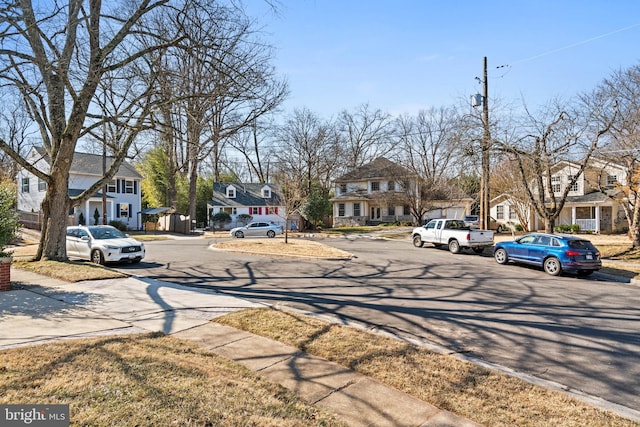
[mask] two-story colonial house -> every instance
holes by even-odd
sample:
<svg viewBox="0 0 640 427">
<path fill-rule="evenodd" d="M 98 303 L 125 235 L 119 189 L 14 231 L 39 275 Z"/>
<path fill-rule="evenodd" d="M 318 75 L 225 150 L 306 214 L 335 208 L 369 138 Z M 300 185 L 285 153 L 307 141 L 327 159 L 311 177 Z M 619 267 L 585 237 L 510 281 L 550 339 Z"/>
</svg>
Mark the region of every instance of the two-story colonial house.
<svg viewBox="0 0 640 427">
<path fill-rule="evenodd" d="M 141 210 L 141 197 L 140 184 L 142 177 L 133 166 L 125 161 L 121 165 L 114 178 L 106 184 L 106 222 L 117 220 L 122 222 L 130 229 L 138 229 L 140 220 L 138 214 Z M 102 155 L 76 152 L 70 168 L 68 193 L 71 197 L 76 196 L 103 177 L 102 170 L 103 159 Z M 18 211 L 26 213 L 39 213 L 47 190 L 46 182 L 22 168 L 17 174 L 18 196 Z M 100 190 L 81 205 L 74 208 L 70 215 L 69 224 L 79 224 L 83 218 L 85 224 L 94 224 L 97 211 L 98 221 L 102 225 L 103 201 L 102 193 Z M 35 147 L 29 152 L 27 160 L 42 171 L 48 171 L 50 167 L 48 155 L 43 147 Z M 107 170 L 113 161 L 113 157 L 106 156 Z"/>
<path fill-rule="evenodd" d="M 561 161 L 552 168 L 551 181 L 552 189 L 556 197 L 560 196 L 567 186 L 571 185 L 567 198 L 556 224 L 579 225 L 581 230 L 599 233 L 610 233 L 623 231 L 627 224 L 625 219 L 624 212 L 617 201 L 610 196 L 616 193 L 615 187 L 619 184 L 624 185 L 625 172 L 623 167 L 612 163 L 606 163 L 597 159 L 592 159 L 584 170 L 571 186 L 572 179 L 579 172 L 580 166 L 568 161 Z M 491 215 L 499 222 L 518 222 L 518 218 L 526 217 L 526 228 L 533 230 L 544 229 L 544 221 L 535 214 L 532 207 L 522 207 L 530 202 L 508 195 L 501 195 L 492 200 Z"/>
<path fill-rule="evenodd" d="M 227 212 L 231 217 L 231 222 L 223 226 L 228 229 L 246 224 L 246 218 L 250 217 L 252 221 L 270 222 L 285 227 L 287 216 L 286 206 L 280 191 L 280 187 L 274 184 L 246 183 L 223 183 L 215 182 L 213 186 L 213 197 L 208 203 L 208 221 L 211 226 L 214 215 L 220 212 Z M 289 227 L 298 227 L 299 217 L 289 218 Z"/>
<path fill-rule="evenodd" d="M 365 165 L 347 173 L 335 180 L 335 196 L 331 200 L 333 207 L 333 227 L 400 222 L 415 222 L 411 212 L 411 203 L 417 203 L 416 196 L 411 197 L 407 194 L 420 194 L 417 175 L 406 168 L 385 158 L 380 157 Z M 461 218 L 469 211 L 472 202 L 470 198 L 456 200 L 446 200 L 430 201 L 430 205 L 435 208 L 426 213 L 422 220 L 440 217 Z"/>
</svg>

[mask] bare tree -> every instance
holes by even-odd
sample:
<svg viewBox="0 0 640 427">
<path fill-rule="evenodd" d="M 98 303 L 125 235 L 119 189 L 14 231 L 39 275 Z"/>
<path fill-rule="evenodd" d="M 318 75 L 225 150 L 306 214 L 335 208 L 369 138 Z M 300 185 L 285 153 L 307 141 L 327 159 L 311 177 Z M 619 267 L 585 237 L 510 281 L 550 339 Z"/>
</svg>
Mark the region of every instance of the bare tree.
<svg viewBox="0 0 640 427">
<path fill-rule="evenodd" d="M 117 2 L 106 6 L 99 2 L 85 2 L 81 0 L 70 0 L 64 5 L 57 2 L 39 2 L 36 10 L 30 0 L 8 1 L 0 3 L 0 79 L 20 92 L 28 112 L 38 127 L 50 166 L 48 171 L 39 170 L 1 139 L 0 148 L 27 170 L 47 182 L 47 192 L 42 208 L 45 220 L 37 258 L 66 260 L 66 225 L 69 208 L 92 194 L 118 170 L 136 134 L 131 134 L 122 144 L 106 176 L 73 200 L 68 195 L 69 172 L 78 140 L 92 128 L 101 126 L 99 119 L 92 122 L 88 113 L 96 108 L 95 95 L 101 79 L 108 74 L 118 74 L 121 79 L 134 78 L 125 75 L 132 65 L 155 49 L 173 43 L 171 34 L 155 35 L 156 42 L 153 46 L 145 48 L 136 43 L 135 36 L 147 31 L 139 25 L 143 17 L 167 7 L 168 0 L 144 0 L 125 6 Z M 150 86 L 138 87 L 129 108 L 122 108 L 128 115 L 127 122 L 140 129 L 149 111 Z M 119 120 L 110 116 L 109 120 Z"/>
<path fill-rule="evenodd" d="M 287 169 L 291 171 L 288 175 L 294 177 L 299 186 L 303 189 L 302 193 L 305 197 L 311 193 L 313 183 L 317 182 L 327 189 L 330 185 L 330 179 L 336 167 L 339 147 L 336 135 L 331 124 L 322 120 L 308 109 L 304 108 L 295 110 L 288 118 L 283 126 L 276 130 L 276 138 L 277 148 L 274 152 L 278 169 Z"/>
<path fill-rule="evenodd" d="M 19 103 L 19 99 L 8 94 L 2 98 L 12 101 L 5 103 L 1 106 L 0 117 L 0 139 L 5 141 L 11 149 L 21 156 L 26 156 L 27 154 L 30 142 L 35 132 L 31 127 L 32 123 L 31 120 Z M 12 180 L 15 179 L 19 166 L 17 162 L 4 152 L 0 152 L 0 179 L 5 178 Z"/>
<path fill-rule="evenodd" d="M 435 208 L 434 201 L 451 200 L 454 205 L 463 195 L 453 179 L 457 175 L 464 160 L 463 141 L 464 129 L 459 126 L 460 119 L 456 110 L 452 108 L 422 110 L 415 117 L 405 116 L 398 118 L 399 140 L 399 147 L 401 152 L 398 156 L 399 162 L 415 175 L 418 180 L 418 185 L 414 188 L 406 188 L 406 194 L 415 222 L 419 223 L 427 212 Z"/>
<path fill-rule="evenodd" d="M 336 126 L 341 140 L 344 167 L 348 170 L 353 170 L 374 159 L 387 156 L 393 148 L 395 140 L 395 124 L 393 118 L 379 109 L 373 110 L 366 104 L 362 104 L 353 111 L 343 110 L 339 115 Z"/>
<path fill-rule="evenodd" d="M 625 70 L 616 71 L 608 78 L 604 80 L 592 94 L 583 95 L 583 103 L 590 103 L 605 99 L 612 108 L 602 109 L 598 118 L 602 126 L 612 123 L 607 135 L 608 141 L 596 154 L 598 158 L 604 161 L 601 176 L 596 185 L 613 200 L 617 201 L 624 210 L 632 242 L 634 248 L 640 247 L 640 66 L 636 65 Z M 607 181 L 606 172 L 608 163 L 622 166 L 625 170 L 624 176 L 610 186 Z"/>
<path fill-rule="evenodd" d="M 164 142 L 175 147 L 168 150 L 168 158 L 179 163 L 173 167 L 174 172 L 186 175 L 189 182 L 189 215 L 194 219 L 196 210 L 197 181 L 202 162 L 209 157 L 213 157 L 211 163 L 216 181 L 220 179 L 221 154 L 224 142 L 244 128 L 251 127 L 258 118 L 276 108 L 282 101 L 287 93 L 287 83 L 276 78 L 273 68 L 269 65 L 271 60 L 271 48 L 258 40 L 253 23 L 246 18 L 240 8 L 231 5 L 190 3 L 187 13 L 164 17 L 168 22 L 159 26 L 169 26 L 171 22 L 178 22 L 183 41 L 177 46 L 164 53 L 162 61 L 156 63 L 158 72 L 167 90 L 160 96 L 164 97 L 161 116 Z"/>
<path fill-rule="evenodd" d="M 600 126 L 594 121 L 594 114 L 605 107 L 601 104 L 582 109 L 578 108 L 571 112 L 565 111 L 556 100 L 553 105 L 545 109 L 546 113 L 537 118 L 527 110 L 527 121 L 523 123 L 524 135 L 515 143 L 498 142 L 499 146 L 517 163 L 519 172 L 519 183 L 523 188 L 527 198 L 536 214 L 545 221 L 545 232 L 552 233 L 555 223 L 563 208 L 569 192 L 586 168 L 603 135 L 608 132 L 611 122 Z M 573 166 L 572 174 L 566 186 L 558 191 L 554 187 L 552 178 L 561 161 L 569 161 Z"/>
</svg>

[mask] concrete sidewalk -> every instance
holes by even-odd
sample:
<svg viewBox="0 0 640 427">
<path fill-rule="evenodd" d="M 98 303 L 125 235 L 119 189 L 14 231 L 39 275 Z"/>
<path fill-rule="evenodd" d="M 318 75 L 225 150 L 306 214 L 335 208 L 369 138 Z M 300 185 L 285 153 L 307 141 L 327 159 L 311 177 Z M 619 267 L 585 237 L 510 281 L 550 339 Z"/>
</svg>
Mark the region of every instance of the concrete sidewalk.
<svg viewBox="0 0 640 427">
<path fill-rule="evenodd" d="M 307 354 L 277 341 L 209 321 L 214 318 L 233 311 L 262 305 L 210 291 L 142 278 L 114 279 L 68 283 L 14 268 L 11 273 L 15 290 L 0 293 L 0 350 L 18 346 L 33 345 L 55 340 L 107 335 L 158 331 L 192 341 L 214 353 L 233 360 L 295 392 L 304 400 L 332 412 L 352 426 L 474 426 L 478 425 L 334 363 Z"/>
</svg>

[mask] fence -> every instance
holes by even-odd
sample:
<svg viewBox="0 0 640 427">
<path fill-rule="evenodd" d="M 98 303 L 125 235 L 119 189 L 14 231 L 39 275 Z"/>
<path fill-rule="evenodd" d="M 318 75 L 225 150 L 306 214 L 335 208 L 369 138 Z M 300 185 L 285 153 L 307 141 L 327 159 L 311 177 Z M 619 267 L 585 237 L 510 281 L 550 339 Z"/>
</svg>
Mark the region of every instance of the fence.
<svg viewBox="0 0 640 427">
<path fill-rule="evenodd" d="M 42 230 L 42 226 L 44 219 L 44 215 L 40 212 L 28 212 L 18 211 L 19 221 L 25 228 L 37 230 Z M 75 217 L 72 215 L 68 217 L 67 222 L 67 226 L 76 224 Z"/>
</svg>

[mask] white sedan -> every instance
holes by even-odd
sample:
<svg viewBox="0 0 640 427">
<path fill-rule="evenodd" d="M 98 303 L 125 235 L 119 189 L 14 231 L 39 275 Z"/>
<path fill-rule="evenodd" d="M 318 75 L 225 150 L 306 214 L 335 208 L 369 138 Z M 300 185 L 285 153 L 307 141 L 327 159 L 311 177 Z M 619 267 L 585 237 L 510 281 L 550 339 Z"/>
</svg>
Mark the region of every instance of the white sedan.
<svg viewBox="0 0 640 427">
<path fill-rule="evenodd" d="M 274 238 L 276 234 L 283 234 L 283 227 L 272 223 L 260 222 L 253 222 L 246 225 L 247 226 L 233 228 L 230 232 L 230 235 L 237 238 L 243 238 L 246 236 L 265 236 L 270 238 Z"/>
<path fill-rule="evenodd" d="M 103 264 L 106 262 L 129 262 L 136 263 L 141 261 L 145 255 L 145 249 L 144 244 L 130 237 L 114 227 L 107 225 L 98 225 L 96 226 L 73 226 L 67 227 L 66 240 L 66 250 L 68 256 L 88 259 L 97 264 Z"/>
</svg>

